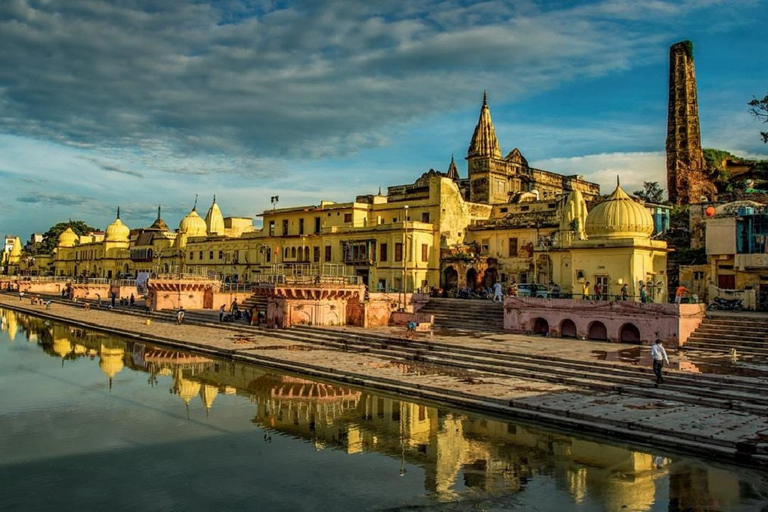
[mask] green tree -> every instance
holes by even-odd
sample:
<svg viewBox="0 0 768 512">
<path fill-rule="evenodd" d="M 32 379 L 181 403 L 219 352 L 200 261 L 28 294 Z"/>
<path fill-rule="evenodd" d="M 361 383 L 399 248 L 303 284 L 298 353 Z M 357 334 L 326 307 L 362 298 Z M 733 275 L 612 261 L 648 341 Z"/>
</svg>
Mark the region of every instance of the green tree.
<svg viewBox="0 0 768 512">
<path fill-rule="evenodd" d="M 645 182 L 644 180 L 643 190 L 632 192 L 635 196 L 647 202 L 654 203 L 662 203 L 664 190 L 659 184 L 658 182 Z"/>
<path fill-rule="evenodd" d="M 753 97 L 753 100 L 747 104 L 751 107 L 750 112 L 758 119 L 764 122 L 764 123 L 768 123 L 768 93 L 764 98 L 760 99 Z M 763 142 L 768 144 L 768 132 L 760 132 Z"/>
<path fill-rule="evenodd" d="M 47 232 L 43 234 L 43 240 L 38 251 L 41 254 L 52 254 L 54 248 L 57 247 L 59 235 L 69 227 L 78 235 L 83 235 L 97 230 L 94 228 L 89 226 L 83 221 L 71 221 L 58 223 L 50 228 Z"/>
</svg>

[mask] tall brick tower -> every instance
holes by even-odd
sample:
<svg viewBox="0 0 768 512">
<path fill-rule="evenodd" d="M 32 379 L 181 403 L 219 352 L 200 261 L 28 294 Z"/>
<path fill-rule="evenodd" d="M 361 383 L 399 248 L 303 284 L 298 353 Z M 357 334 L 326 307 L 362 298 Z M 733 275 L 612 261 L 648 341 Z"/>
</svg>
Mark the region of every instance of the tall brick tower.
<svg viewBox="0 0 768 512">
<path fill-rule="evenodd" d="M 666 163 L 669 200 L 676 204 L 700 203 L 702 199 L 713 200 L 717 191 L 705 173 L 701 144 L 697 97 L 697 90 L 693 57 L 693 44 L 689 41 L 682 41 L 670 46 L 669 98 L 668 111 L 668 127 L 666 143 Z"/>
</svg>

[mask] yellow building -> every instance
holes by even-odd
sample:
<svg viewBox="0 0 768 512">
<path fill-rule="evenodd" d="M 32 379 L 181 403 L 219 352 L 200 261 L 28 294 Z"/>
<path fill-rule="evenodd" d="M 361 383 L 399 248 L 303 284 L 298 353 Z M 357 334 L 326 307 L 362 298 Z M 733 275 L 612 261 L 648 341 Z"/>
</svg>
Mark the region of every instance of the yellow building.
<svg viewBox="0 0 768 512">
<path fill-rule="evenodd" d="M 61 234 L 52 265 L 56 275 L 114 278 L 146 271 L 164 274 L 197 274 L 227 282 L 244 283 L 277 280 L 286 275 L 311 277 L 333 276 L 365 283 L 371 291 L 414 291 L 430 288 L 488 287 L 495 283 L 558 282 L 566 293 L 585 280 L 604 282 L 611 295 L 617 293 L 620 284 L 663 280 L 666 250 L 647 233 L 650 215 L 620 189 L 598 207 L 588 222 L 586 202 L 598 198 L 599 187 L 576 176 L 565 176 L 530 167 L 517 148 L 503 158 L 485 97 L 467 154 L 468 178 L 461 179 L 453 157 L 446 173 L 430 170 L 410 184 L 389 187 L 386 194 L 362 195 L 347 203 L 323 201 L 319 204 L 266 210 L 261 214 L 262 228 L 256 229 L 251 218 L 224 217 L 215 197 L 204 219 L 197 211 L 197 201 L 175 230 L 170 230 L 159 214 L 152 226 L 131 231 L 118 217 L 104 232 L 78 236 L 69 228 Z M 609 225 L 622 212 L 642 217 L 642 230 L 625 224 Z M 617 216 L 607 210 L 620 203 Z"/>
</svg>

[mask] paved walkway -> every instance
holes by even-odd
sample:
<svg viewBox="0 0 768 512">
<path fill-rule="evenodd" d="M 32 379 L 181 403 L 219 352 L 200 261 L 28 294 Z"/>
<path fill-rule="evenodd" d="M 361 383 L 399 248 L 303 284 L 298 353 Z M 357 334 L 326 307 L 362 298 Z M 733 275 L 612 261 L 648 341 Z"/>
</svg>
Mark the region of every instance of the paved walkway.
<svg viewBox="0 0 768 512">
<path fill-rule="evenodd" d="M 613 392 L 593 392 L 578 387 L 531 379 L 467 371 L 430 369 L 411 362 L 357 352 L 340 351 L 277 336 L 281 333 L 219 322 L 208 325 L 176 324 L 166 320 L 151 319 L 147 325 L 146 317 L 99 309 L 86 310 L 73 304 L 54 303 L 49 311 L 42 305 L 32 305 L 28 299 L 20 301 L 17 295 L 0 294 L 0 305 L 136 339 L 205 352 L 246 362 L 268 364 L 277 368 L 381 390 L 425 398 L 471 409 L 544 423 L 560 428 L 682 452 L 768 467 L 768 415 L 749 413 L 662 399 L 622 395 L 620 390 Z M 545 357 L 632 366 L 644 365 L 643 356 L 649 349 L 616 344 L 504 334 L 465 333 L 441 330 L 433 335 L 419 334 L 419 340 L 505 351 Z M 330 329 L 338 333 L 373 333 L 403 336 L 404 328 L 361 329 L 350 327 Z"/>
</svg>

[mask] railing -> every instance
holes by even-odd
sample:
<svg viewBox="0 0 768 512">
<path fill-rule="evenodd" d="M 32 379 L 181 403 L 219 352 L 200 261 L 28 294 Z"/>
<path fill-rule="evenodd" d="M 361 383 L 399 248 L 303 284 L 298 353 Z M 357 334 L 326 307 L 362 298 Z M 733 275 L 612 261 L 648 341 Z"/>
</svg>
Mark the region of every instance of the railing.
<svg viewBox="0 0 768 512">
<path fill-rule="evenodd" d="M 220 288 L 222 292 L 239 293 L 247 293 L 252 291 L 253 285 L 252 283 L 222 283 Z"/>
</svg>

